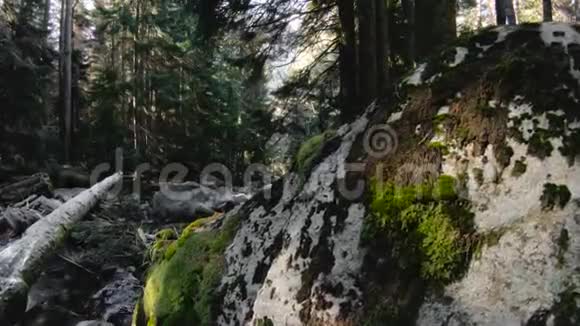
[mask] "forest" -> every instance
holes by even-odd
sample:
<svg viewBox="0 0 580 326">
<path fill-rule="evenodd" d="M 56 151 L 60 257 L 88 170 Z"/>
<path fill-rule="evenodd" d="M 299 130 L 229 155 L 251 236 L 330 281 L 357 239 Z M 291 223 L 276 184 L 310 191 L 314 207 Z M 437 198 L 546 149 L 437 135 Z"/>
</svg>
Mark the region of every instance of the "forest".
<svg viewBox="0 0 580 326">
<path fill-rule="evenodd" d="M 143 326 L 212 325 L 491 325 L 562 326 L 580 324 L 580 176 L 576 158 L 580 153 L 580 8 L 577 0 L 0 0 L 0 325 Z"/>
</svg>

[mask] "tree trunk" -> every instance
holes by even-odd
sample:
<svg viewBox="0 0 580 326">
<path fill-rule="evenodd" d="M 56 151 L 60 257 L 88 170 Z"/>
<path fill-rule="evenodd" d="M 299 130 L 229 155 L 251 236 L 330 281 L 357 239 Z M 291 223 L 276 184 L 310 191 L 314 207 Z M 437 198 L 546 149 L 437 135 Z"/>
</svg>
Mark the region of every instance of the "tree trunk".
<svg viewBox="0 0 580 326">
<path fill-rule="evenodd" d="M 508 0 L 495 0 L 496 18 L 497 25 L 505 25 L 506 23 L 506 18 L 505 7 L 504 3 Z"/>
<path fill-rule="evenodd" d="M 457 37 L 456 18 L 456 0 L 415 0 L 416 59 L 420 60 L 424 59 L 440 48 L 453 41 Z"/>
<path fill-rule="evenodd" d="M 579 0 L 574 0 L 574 18 L 576 23 L 580 22 L 580 11 Z"/>
<path fill-rule="evenodd" d="M 354 4 L 353 0 L 337 0 L 340 24 L 341 42 L 339 49 L 340 88 L 342 104 L 342 120 L 346 122 L 356 115 L 358 109 L 356 106 L 357 100 L 357 72 L 356 43 L 355 20 Z"/>
<path fill-rule="evenodd" d="M 416 60 L 416 26 L 415 21 L 416 23 L 416 17 L 415 0 L 402 0 L 406 18 L 407 18 L 407 43 L 408 49 L 407 58 L 411 65 L 414 65 Z"/>
<path fill-rule="evenodd" d="M 359 0 L 358 8 L 359 26 L 359 52 L 360 64 L 359 68 L 360 74 L 360 97 L 361 105 L 365 107 L 375 100 L 378 94 L 377 83 L 377 61 L 376 15 L 375 0 Z"/>
<path fill-rule="evenodd" d="M 553 20 L 552 7 L 552 1 L 550 0 L 543 0 L 543 21 L 545 22 L 549 22 Z"/>
<path fill-rule="evenodd" d="M 116 173 L 63 204 L 50 214 L 31 226 L 20 239 L 16 240 L 0 252 L 0 323 L 9 324 L 22 315 L 26 308 L 27 294 L 29 287 L 39 275 L 43 264 L 65 240 L 67 232 L 73 224 L 82 218 L 99 200 L 105 196 L 110 188 L 122 180 L 122 173 Z"/>
<path fill-rule="evenodd" d="M 514 25 L 517 23 L 516 18 L 515 10 L 514 9 L 513 0 L 504 0 L 505 6 L 505 13 L 508 25 Z"/>
<path fill-rule="evenodd" d="M 51 0 L 45 0 L 45 8 L 43 21 L 44 29 L 46 32 L 46 38 L 48 41 L 49 36 L 50 22 L 50 16 L 51 4 Z"/>
<path fill-rule="evenodd" d="M 389 58 L 390 44 L 388 30 L 389 21 L 388 20 L 389 15 L 388 6 L 388 0 L 376 0 L 376 15 L 377 21 L 376 25 L 377 29 L 377 64 L 378 78 L 377 82 L 378 88 L 378 94 L 380 97 L 387 95 L 387 91 L 389 87 Z"/>
<path fill-rule="evenodd" d="M 65 162 L 71 162 L 72 130 L 72 17 L 73 11 L 72 0 L 66 0 L 65 25 L 64 48 L 64 94 L 63 98 L 64 104 L 65 130 L 64 134 L 65 156 Z"/>
</svg>

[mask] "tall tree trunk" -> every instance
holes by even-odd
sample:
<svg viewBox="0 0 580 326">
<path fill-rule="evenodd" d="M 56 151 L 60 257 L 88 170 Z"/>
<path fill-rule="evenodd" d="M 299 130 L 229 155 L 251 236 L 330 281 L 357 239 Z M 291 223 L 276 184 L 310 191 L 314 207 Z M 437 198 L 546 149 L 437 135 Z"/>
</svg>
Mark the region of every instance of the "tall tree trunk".
<svg viewBox="0 0 580 326">
<path fill-rule="evenodd" d="M 476 0 L 477 21 L 477 28 L 480 29 L 481 29 L 483 25 L 482 6 L 481 0 Z"/>
<path fill-rule="evenodd" d="M 65 51 L 66 19 L 66 0 L 62 0 L 61 3 L 60 13 L 59 40 L 59 61 L 58 70 L 59 80 L 58 99 L 57 108 L 58 106 L 59 130 L 60 138 L 64 144 L 65 134 L 65 123 L 64 100 L 64 95 L 65 83 L 64 79 L 65 65 Z"/>
<path fill-rule="evenodd" d="M 359 28 L 359 52 L 360 64 L 359 68 L 360 74 L 360 104 L 365 107 L 375 100 L 378 94 L 377 83 L 377 61 L 376 15 L 375 0 L 359 0 L 358 6 Z"/>
<path fill-rule="evenodd" d="M 64 45 L 64 54 L 65 58 L 64 71 L 64 95 L 63 99 L 64 103 L 65 131 L 65 137 L 64 141 L 65 149 L 65 161 L 69 163 L 71 159 L 72 127 L 72 12 L 73 14 L 72 5 L 72 0 L 66 0 L 65 28 Z"/>
<path fill-rule="evenodd" d="M 506 0 L 495 0 L 495 5 L 496 19 L 497 25 L 505 25 L 506 23 L 505 3 Z"/>
<path fill-rule="evenodd" d="M 415 6 L 416 56 L 419 60 L 428 57 L 434 51 L 453 41 L 457 37 L 456 18 L 456 0 L 415 0 Z"/>
<path fill-rule="evenodd" d="M 340 23 L 341 42 L 339 46 L 340 87 L 342 106 L 342 118 L 344 122 L 348 121 L 355 116 L 358 109 L 356 106 L 357 100 L 357 70 L 356 43 L 355 20 L 354 4 L 353 0 L 337 0 L 338 11 Z"/>
<path fill-rule="evenodd" d="M 47 42 L 49 37 L 50 21 L 50 16 L 51 4 L 51 0 L 45 0 L 44 16 L 43 21 L 43 27 L 46 32 L 46 36 Z"/>
<path fill-rule="evenodd" d="M 514 25 L 517 23 L 516 18 L 515 10 L 514 9 L 513 0 L 504 0 L 505 6 L 505 13 L 508 25 Z"/>
<path fill-rule="evenodd" d="M 549 22 L 553 20 L 552 7 L 552 1 L 550 0 L 543 0 L 543 21 L 548 22 Z"/>
<path fill-rule="evenodd" d="M 388 65 L 390 46 L 388 28 L 389 21 L 388 0 L 376 0 L 376 15 L 377 21 L 376 25 L 377 29 L 377 64 L 378 78 L 377 83 L 379 96 L 386 96 L 389 85 L 389 63 Z"/>
<path fill-rule="evenodd" d="M 408 61 L 413 65 L 415 64 L 416 58 L 416 5 L 415 0 L 402 0 L 403 6 L 407 20 L 407 31 Z"/>
<path fill-rule="evenodd" d="M 579 0 L 574 0 L 574 18 L 576 23 L 580 22 L 580 9 Z"/>
</svg>

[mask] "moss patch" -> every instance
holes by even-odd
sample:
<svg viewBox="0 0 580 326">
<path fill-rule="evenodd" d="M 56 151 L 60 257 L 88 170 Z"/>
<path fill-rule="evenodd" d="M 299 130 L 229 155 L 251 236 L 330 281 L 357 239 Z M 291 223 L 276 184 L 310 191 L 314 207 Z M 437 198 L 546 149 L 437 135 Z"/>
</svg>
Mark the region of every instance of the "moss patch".
<svg viewBox="0 0 580 326">
<path fill-rule="evenodd" d="M 483 184 L 484 180 L 484 173 L 482 169 L 480 168 L 473 168 L 472 171 L 475 181 L 476 179 L 477 184 L 481 186 Z"/>
<path fill-rule="evenodd" d="M 571 198 L 571 194 L 566 185 L 558 185 L 550 183 L 545 183 L 543 193 L 540 199 L 544 210 L 552 210 L 556 205 L 562 209 L 564 208 Z"/>
<path fill-rule="evenodd" d="M 519 160 L 516 160 L 514 164 L 514 166 L 512 170 L 511 175 L 515 177 L 518 177 L 522 175 L 526 172 L 527 168 L 527 166 L 523 159 Z"/>
<path fill-rule="evenodd" d="M 365 278 L 369 283 L 366 290 L 365 318 L 359 323 L 363 325 L 404 325 L 413 324 L 416 312 L 422 301 L 425 286 L 439 287 L 456 279 L 463 274 L 471 256 L 471 249 L 470 239 L 473 232 L 473 215 L 469 209 L 469 204 L 458 197 L 458 187 L 460 183 L 451 176 L 443 175 L 434 180 L 413 185 L 398 186 L 390 182 L 383 184 L 373 181 L 371 189 L 371 214 L 366 220 L 363 235 L 363 244 L 370 250 L 365 262 Z M 389 279 L 390 286 L 385 285 L 384 279 Z"/>
<path fill-rule="evenodd" d="M 391 238 L 396 246 L 400 246 L 400 250 L 411 250 L 417 259 L 416 264 L 420 269 L 422 278 L 444 283 L 449 281 L 461 273 L 467 250 L 462 236 L 471 232 L 473 215 L 469 212 L 465 202 L 458 200 L 455 179 L 450 176 L 442 175 L 433 183 L 425 183 L 413 186 L 397 187 L 391 183 L 381 186 L 375 182 L 372 188 L 371 217 L 367 220 L 366 237 L 368 239 L 385 236 Z"/>
<path fill-rule="evenodd" d="M 328 130 L 321 134 L 312 137 L 304 142 L 300 147 L 297 153 L 295 160 L 295 165 L 297 170 L 303 174 L 307 172 L 311 169 L 314 162 L 321 153 L 322 149 L 324 145 L 327 141 L 335 136 L 336 132 L 333 130 Z"/>
<path fill-rule="evenodd" d="M 219 306 L 219 296 L 217 290 L 225 264 L 223 253 L 233 238 L 237 229 L 238 221 L 237 217 L 231 217 L 224 225 L 221 230 L 215 230 L 199 232 L 184 231 L 178 240 L 169 244 L 163 259 L 159 260 L 148 272 L 143 299 L 143 310 L 147 320 L 147 326 L 213 325 L 217 316 L 217 310 Z"/>
<path fill-rule="evenodd" d="M 554 316 L 554 325 L 559 326 L 569 326 L 578 325 L 580 322 L 580 306 L 578 305 L 578 301 L 580 298 L 580 294 L 577 289 L 573 287 L 569 287 L 569 288 L 559 294 L 558 301 L 554 305 L 552 309 L 552 313 Z"/>
<path fill-rule="evenodd" d="M 562 228 L 562 229 L 559 236 L 557 240 L 558 249 L 557 256 L 557 266 L 559 267 L 563 266 L 565 262 L 564 260 L 564 256 L 566 252 L 567 252 L 569 248 L 570 242 L 569 234 L 566 228 Z"/>
<path fill-rule="evenodd" d="M 550 140 L 550 135 L 542 130 L 536 130 L 529 140 L 528 145 L 528 154 L 543 159 L 550 156 L 554 148 Z"/>
</svg>

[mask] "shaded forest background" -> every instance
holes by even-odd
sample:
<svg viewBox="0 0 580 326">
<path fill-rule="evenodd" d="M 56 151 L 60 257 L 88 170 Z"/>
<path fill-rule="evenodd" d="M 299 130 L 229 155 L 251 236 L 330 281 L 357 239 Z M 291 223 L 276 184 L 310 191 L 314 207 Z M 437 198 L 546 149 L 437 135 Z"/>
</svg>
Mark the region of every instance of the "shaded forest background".
<svg viewBox="0 0 580 326">
<path fill-rule="evenodd" d="M 140 162 L 152 162 L 155 166 L 178 160 L 196 171 L 211 161 L 223 163 L 234 171 L 241 171 L 249 163 L 268 161 L 265 145 L 273 134 L 295 133 L 302 138 L 322 132 L 352 118 L 373 101 L 383 102 L 396 95 L 393 85 L 407 70 L 453 39 L 491 25 L 553 20 L 575 22 L 580 18 L 577 0 L 226 0 L 0 0 L 0 165 L 35 170 L 49 159 L 89 166 L 113 159 L 114 148 L 123 147 L 128 168 Z"/>
</svg>

